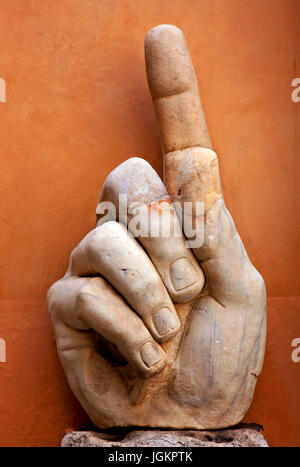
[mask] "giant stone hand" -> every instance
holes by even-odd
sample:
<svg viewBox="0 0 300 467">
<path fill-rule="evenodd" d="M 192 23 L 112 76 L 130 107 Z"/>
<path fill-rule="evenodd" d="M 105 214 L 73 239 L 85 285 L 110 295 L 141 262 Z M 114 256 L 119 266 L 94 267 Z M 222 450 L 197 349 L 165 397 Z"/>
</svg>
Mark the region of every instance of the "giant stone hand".
<svg viewBox="0 0 300 467">
<path fill-rule="evenodd" d="M 162 24 L 148 32 L 145 44 L 147 76 L 159 125 L 164 156 L 164 183 L 145 160 L 137 158 L 129 159 L 114 170 L 105 181 L 97 210 L 97 227 L 88 234 L 72 252 L 66 275 L 51 287 L 48 293 L 48 307 L 56 336 L 58 352 L 71 388 L 95 424 L 101 428 L 116 426 L 141 426 L 208 429 L 225 427 L 236 424 L 242 419 L 251 402 L 257 378 L 261 370 L 264 356 L 266 323 L 265 312 L 266 299 L 264 281 L 250 261 L 223 200 L 216 153 L 212 149 L 198 92 L 197 81 L 183 34 L 177 27 Z M 143 229 L 135 223 L 135 214 L 140 209 L 150 220 Z M 186 205 L 191 206 L 188 216 L 183 215 L 182 227 L 179 211 L 183 213 Z M 163 236 L 161 225 L 170 225 L 169 234 Z M 120 196 L 128 202 L 125 211 L 119 205 Z M 194 238 L 185 231 L 191 225 Z M 115 212 L 108 207 L 116 206 Z"/>
</svg>

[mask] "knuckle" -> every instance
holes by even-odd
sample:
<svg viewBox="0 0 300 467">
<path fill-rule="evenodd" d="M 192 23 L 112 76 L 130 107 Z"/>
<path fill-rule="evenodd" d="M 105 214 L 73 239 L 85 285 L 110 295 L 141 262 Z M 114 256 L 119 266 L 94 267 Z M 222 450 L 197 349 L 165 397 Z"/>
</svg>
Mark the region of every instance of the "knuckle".
<svg viewBox="0 0 300 467">
<path fill-rule="evenodd" d="M 84 309 L 85 311 L 90 302 L 90 294 L 81 290 L 80 290 L 77 297 L 76 302 L 76 306 L 78 317 L 80 318 L 83 311 Z"/>
<path fill-rule="evenodd" d="M 47 293 L 47 301 L 48 309 L 50 314 L 52 313 L 57 301 L 57 295 L 58 290 L 60 287 L 60 282 L 62 281 L 58 280 L 60 281 L 55 282 L 49 289 Z"/>
</svg>

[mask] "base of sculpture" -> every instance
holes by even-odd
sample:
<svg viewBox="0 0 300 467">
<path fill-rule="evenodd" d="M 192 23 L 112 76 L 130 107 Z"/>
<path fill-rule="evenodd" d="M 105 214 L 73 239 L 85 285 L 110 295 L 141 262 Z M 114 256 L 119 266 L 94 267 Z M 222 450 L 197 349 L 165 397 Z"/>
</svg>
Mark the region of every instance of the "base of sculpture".
<svg viewBox="0 0 300 467">
<path fill-rule="evenodd" d="M 244 424 L 230 429 L 210 431 L 184 430 L 145 430 L 123 431 L 111 433 L 92 431 L 73 431 L 68 433 L 63 437 L 61 447 L 171 447 L 241 447 L 269 447 L 264 437 L 260 432 L 260 426 L 253 424 L 248 425 Z"/>
</svg>

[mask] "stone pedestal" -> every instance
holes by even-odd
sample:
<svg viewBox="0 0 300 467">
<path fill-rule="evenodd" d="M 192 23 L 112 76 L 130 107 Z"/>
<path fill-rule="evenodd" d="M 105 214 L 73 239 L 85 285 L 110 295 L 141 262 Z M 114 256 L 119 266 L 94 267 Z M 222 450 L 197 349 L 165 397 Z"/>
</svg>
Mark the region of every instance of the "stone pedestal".
<svg viewBox="0 0 300 467">
<path fill-rule="evenodd" d="M 73 431 L 66 434 L 63 439 L 61 445 L 63 447 L 171 447 L 240 447 L 269 447 L 263 435 L 261 434 L 259 425 L 245 425 L 230 429 L 211 431 L 181 430 L 149 430 L 121 431 L 113 433 L 109 433 L 92 431 Z"/>
</svg>

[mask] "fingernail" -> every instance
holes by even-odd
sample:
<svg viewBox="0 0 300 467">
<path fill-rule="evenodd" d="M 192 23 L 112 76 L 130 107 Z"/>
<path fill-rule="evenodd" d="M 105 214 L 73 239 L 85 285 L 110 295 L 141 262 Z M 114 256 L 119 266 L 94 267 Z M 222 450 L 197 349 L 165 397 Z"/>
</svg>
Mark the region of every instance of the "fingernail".
<svg viewBox="0 0 300 467">
<path fill-rule="evenodd" d="M 140 354 L 142 359 L 146 366 L 150 368 L 151 367 L 160 361 L 162 357 L 162 354 L 158 346 L 151 342 L 146 342 L 142 347 L 140 351 Z"/>
<path fill-rule="evenodd" d="M 170 268 L 170 277 L 175 291 L 179 291 L 188 287 L 200 279 L 199 275 L 195 268 L 191 262 L 188 258 L 183 257 L 178 259 L 173 262 Z"/>
<path fill-rule="evenodd" d="M 160 336 L 163 336 L 167 334 L 174 329 L 178 327 L 179 327 L 180 323 L 178 318 L 176 314 L 165 307 L 166 308 L 161 308 L 153 317 L 153 322 L 155 327 L 157 331 Z"/>
</svg>

